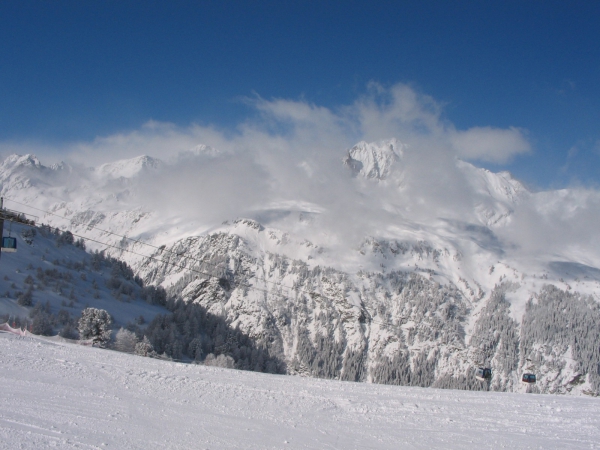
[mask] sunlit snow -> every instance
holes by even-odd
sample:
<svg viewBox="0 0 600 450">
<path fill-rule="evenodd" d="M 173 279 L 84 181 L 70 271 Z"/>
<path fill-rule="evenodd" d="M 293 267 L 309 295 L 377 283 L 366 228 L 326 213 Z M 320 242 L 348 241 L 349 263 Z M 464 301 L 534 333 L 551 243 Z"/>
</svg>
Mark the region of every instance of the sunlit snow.
<svg viewBox="0 0 600 450">
<path fill-rule="evenodd" d="M 600 448 L 600 402 L 596 398 L 458 391 L 388 386 L 262 374 L 155 360 L 104 350 L 0 333 L 0 362 L 3 368 L 0 380 L 0 448 L 38 449 L 43 448 L 194 449 L 403 449 L 560 448 L 587 449 Z"/>
</svg>

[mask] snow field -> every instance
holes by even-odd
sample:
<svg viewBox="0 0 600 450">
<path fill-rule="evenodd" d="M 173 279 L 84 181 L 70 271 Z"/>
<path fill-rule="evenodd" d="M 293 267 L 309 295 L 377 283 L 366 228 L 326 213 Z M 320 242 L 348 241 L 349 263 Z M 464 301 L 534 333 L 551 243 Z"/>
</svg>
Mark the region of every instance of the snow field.
<svg viewBox="0 0 600 450">
<path fill-rule="evenodd" d="M 594 398 L 443 390 L 365 384 L 263 374 L 167 362 L 110 351 L 0 333 L 0 361 L 2 368 L 0 379 L 0 448 L 38 449 L 43 448 L 192 449 L 328 449 L 569 448 L 600 448 L 600 400 Z"/>
</svg>

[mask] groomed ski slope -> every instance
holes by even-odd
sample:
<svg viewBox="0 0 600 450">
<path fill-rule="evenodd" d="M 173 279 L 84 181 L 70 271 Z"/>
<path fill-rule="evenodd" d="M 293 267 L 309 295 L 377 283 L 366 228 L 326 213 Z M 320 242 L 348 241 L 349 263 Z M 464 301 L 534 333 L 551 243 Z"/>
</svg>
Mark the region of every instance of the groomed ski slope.
<svg viewBox="0 0 600 450">
<path fill-rule="evenodd" d="M 162 361 L 104 350 L 0 333 L 0 448 L 13 449 L 71 448 L 164 449 L 365 449 L 600 448 L 600 398 L 534 395 L 411 388 L 271 375 Z"/>
</svg>

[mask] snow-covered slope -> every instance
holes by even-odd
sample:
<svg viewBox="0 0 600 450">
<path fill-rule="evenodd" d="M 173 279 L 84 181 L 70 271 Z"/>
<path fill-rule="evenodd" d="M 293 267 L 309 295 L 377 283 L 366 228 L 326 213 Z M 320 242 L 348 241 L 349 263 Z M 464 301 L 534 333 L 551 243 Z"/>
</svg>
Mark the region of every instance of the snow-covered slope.
<svg viewBox="0 0 600 450">
<path fill-rule="evenodd" d="M 126 271 L 122 272 L 120 265 L 86 252 L 79 241 L 58 235 L 47 228 L 35 229 L 17 224 L 6 225 L 5 237 L 10 228 L 11 235 L 17 239 L 17 253 L 2 252 L 0 260 L 0 317 L 25 328 L 42 325 L 32 312 L 42 309 L 45 317 L 62 317 L 60 322 L 48 324 L 46 332 L 55 334 L 68 325 L 75 329 L 82 310 L 87 307 L 99 308 L 108 311 L 116 328 L 139 322 L 142 316 L 144 322 L 149 322 L 158 314 L 168 312 L 164 307 L 152 304 L 139 297 L 143 287 Z M 30 297 L 28 302 L 19 301 L 29 291 Z M 34 330 L 37 334 L 42 330 Z"/>
<path fill-rule="evenodd" d="M 272 375 L 166 362 L 98 349 L 16 337 L 0 332 L 0 404 L 0 449 L 79 448 L 160 449 L 260 449 L 271 448 L 316 449 L 328 448 L 385 449 L 411 448 L 416 449 L 549 448 L 594 449 L 600 441 L 600 404 L 597 399 L 542 395 L 530 396 L 489 392 L 472 392 L 375 385 Z"/>
<path fill-rule="evenodd" d="M 471 376 L 475 364 L 490 365 L 494 372 L 491 389 L 515 391 L 525 390 L 518 380 L 524 371 L 534 369 L 540 375 L 539 392 L 600 393 L 598 337 L 600 272 L 600 244 L 588 224 L 600 216 L 600 194 L 592 190 L 569 190 L 532 193 L 507 173 L 496 174 L 456 159 L 428 160 L 396 139 L 371 144 L 362 142 L 338 156 L 335 167 L 320 167 L 311 161 L 283 167 L 264 157 L 256 170 L 246 154 L 223 154 L 201 146 L 173 163 L 159 163 L 145 156 L 89 170 L 61 164 L 46 168 L 34 156 L 8 157 L 0 167 L 1 192 L 6 198 L 6 206 L 39 215 L 41 220 L 93 239 L 87 247 L 103 249 L 103 243 L 117 246 L 106 251 L 128 262 L 146 282 L 163 285 L 174 296 L 196 303 L 229 322 L 284 359 L 289 373 L 378 382 L 481 389 Z M 49 212 L 28 210 L 29 205 Z"/>
</svg>

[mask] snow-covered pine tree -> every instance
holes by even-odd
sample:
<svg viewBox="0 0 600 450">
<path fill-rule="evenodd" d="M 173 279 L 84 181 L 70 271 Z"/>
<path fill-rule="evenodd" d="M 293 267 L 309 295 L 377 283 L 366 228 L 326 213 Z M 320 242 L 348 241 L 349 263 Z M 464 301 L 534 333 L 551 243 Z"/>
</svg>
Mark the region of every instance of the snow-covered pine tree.
<svg viewBox="0 0 600 450">
<path fill-rule="evenodd" d="M 117 333 L 115 337 L 115 341 L 114 346 L 115 350 L 122 352 L 130 353 L 134 353 L 138 340 L 134 332 L 121 328 Z"/>
<path fill-rule="evenodd" d="M 137 343 L 135 346 L 134 354 L 141 356 L 153 356 L 157 353 L 155 353 L 152 345 L 146 336 L 144 336 L 142 341 Z"/>
<path fill-rule="evenodd" d="M 111 331 L 112 318 L 106 310 L 91 308 L 83 309 L 81 318 L 79 319 L 78 328 L 80 334 L 80 338 L 84 340 L 92 339 L 94 344 L 104 347 L 110 339 Z"/>
</svg>

